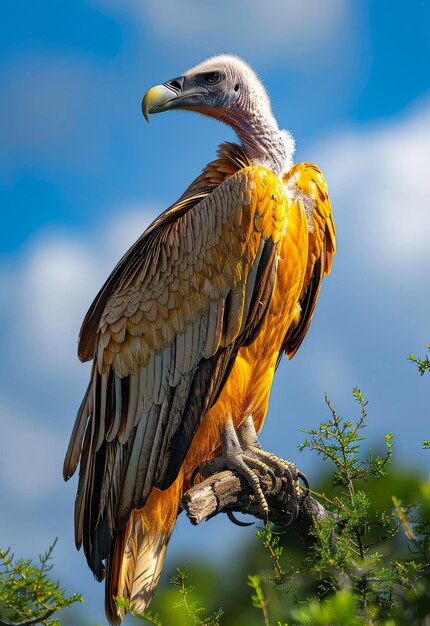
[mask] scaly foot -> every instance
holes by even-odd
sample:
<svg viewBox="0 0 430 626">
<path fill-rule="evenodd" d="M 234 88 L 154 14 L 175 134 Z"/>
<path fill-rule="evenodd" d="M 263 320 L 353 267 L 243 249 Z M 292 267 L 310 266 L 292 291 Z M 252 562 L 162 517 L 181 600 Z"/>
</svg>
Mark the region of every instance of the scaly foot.
<svg viewBox="0 0 430 626">
<path fill-rule="evenodd" d="M 222 456 L 216 458 L 210 461 L 206 461 L 199 466 L 199 473 L 205 478 L 226 469 L 235 470 L 247 480 L 248 484 L 253 491 L 258 502 L 263 518 L 267 524 L 269 508 L 266 499 L 262 490 L 259 477 L 255 470 L 257 470 L 262 473 L 269 473 L 274 481 L 274 475 L 272 469 L 262 460 L 249 451 L 242 448 L 231 417 L 221 434 L 223 452 Z"/>
<path fill-rule="evenodd" d="M 299 513 L 299 503 L 302 498 L 307 496 L 309 489 L 309 483 L 307 478 L 303 473 L 299 471 L 295 464 L 282 459 L 273 454 L 262 449 L 257 436 L 252 416 L 249 416 L 238 429 L 238 438 L 245 453 L 259 460 L 268 467 L 271 467 L 276 475 L 285 480 L 289 486 L 293 486 L 295 494 L 292 497 L 291 508 L 292 506 L 291 516 L 288 525 L 293 524 Z M 305 494 L 303 494 L 303 489 L 298 482 L 298 478 L 302 479 L 305 485 Z"/>
<path fill-rule="evenodd" d="M 238 429 L 238 439 L 243 450 L 254 458 L 258 459 L 267 467 L 272 468 L 275 474 L 280 477 L 284 475 L 291 484 L 296 483 L 299 476 L 298 470 L 295 464 L 282 459 L 271 453 L 263 450 L 259 442 L 252 417 L 253 416 L 249 416 Z M 300 491 L 298 486 L 298 495 L 300 495 Z"/>
</svg>

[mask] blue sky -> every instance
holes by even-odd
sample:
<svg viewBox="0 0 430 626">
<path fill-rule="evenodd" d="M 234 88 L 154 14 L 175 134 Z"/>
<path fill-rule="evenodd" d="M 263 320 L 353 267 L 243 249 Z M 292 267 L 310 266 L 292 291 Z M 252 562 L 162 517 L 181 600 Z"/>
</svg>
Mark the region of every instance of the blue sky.
<svg viewBox="0 0 430 626">
<path fill-rule="evenodd" d="M 385 1 L 299 0 L 222 0 L 216 4 L 200 0 L 62 0 L 3 0 L 0 24 L 0 294 L 1 370 L 0 389 L 1 451 L 0 458 L 2 515 L 0 521 L 0 545 L 12 545 L 17 555 L 37 555 L 58 534 L 57 572 L 69 589 L 83 591 L 88 601 L 80 613 L 103 624 L 102 594 L 73 545 L 72 512 L 76 481 L 63 485 L 60 470 L 74 415 L 87 382 L 88 369 L 76 359 L 76 337 L 87 306 L 114 264 L 154 216 L 172 202 L 213 155 L 219 142 L 233 138 L 231 130 L 214 121 L 178 111 L 154 117 L 148 127 L 140 113 L 140 101 L 145 90 L 176 75 L 214 53 L 229 52 L 242 56 L 258 71 L 269 91 L 280 126 L 291 130 L 297 141 L 297 160 L 315 161 L 327 175 L 338 231 L 338 249 L 331 276 L 326 280 L 309 335 L 294 360 L 279 367 L 263 436 L 263 446 L 296 461 L 301 428 L 315 427 L 326 415 L 323 397 L 326 391 L 341 413 L 352 414 L 351 388 L 358 385 L 369 399 L 369 442 L 378 442 L 385 432 L 392 431 L 398 461 L 428 471 L 428 461 L 419 444 L 429 436 L 428 381 L 420 378 L 406 358 L 411 351 L 424 352 L 423 343 L 429 342 L 430 278 L 430 87 L 430 5 L 425 0 L 403 4 Z M 183 551 L 197 550 L 211 559 L 249 535 L 220 518 L 194 530 L 182 519 L 173 538 L 166 568 L 172 568 Z M 298 461 L 311 477 L 319 461 L 303 454 Z"/>
</svg>

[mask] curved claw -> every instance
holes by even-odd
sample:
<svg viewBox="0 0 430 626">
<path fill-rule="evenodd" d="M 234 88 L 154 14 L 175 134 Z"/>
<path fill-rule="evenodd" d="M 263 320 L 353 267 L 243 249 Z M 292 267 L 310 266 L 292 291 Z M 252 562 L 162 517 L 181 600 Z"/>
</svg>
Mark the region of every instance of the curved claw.
<svg viewBox="0 0 430 626">
<path fill-rule="evenodd" d="M 267 468 L 267 472 L 272 479 L 272 489 L 275 486 L 276 482 L 276 476 L 274 472 L 268 466 Z"/>
<path fill-rule="evenodd" d="M 231 511 L 227 511 L 226 514 L 230 521 L 236 525 L 242 527 L 246 527 L 254 525 L 254 522 L 244 522 L 237 519 Z"/>
<path fill-rule="evenodd" d="M 305 489 L 304 499 L 305 498 L 309 495 L 310 488 L 310 484 L 308 479 L 306 475 L 300 471 L 298 471 L 298 478 L 299 478 L 303 481 Z"/>
<path fill-rule="evenodd" d="M 275 535 L 282 535 L 286 533 L 287 529 L 295 523 L 299 514 L 299 509 L 300 511 L 298 504 L 296 504 L 293 511 L 291 513 L 291 517 L 289 521 L 284 525 L 280 531 L 272 530 L 270 532 Z"/>
</svg>

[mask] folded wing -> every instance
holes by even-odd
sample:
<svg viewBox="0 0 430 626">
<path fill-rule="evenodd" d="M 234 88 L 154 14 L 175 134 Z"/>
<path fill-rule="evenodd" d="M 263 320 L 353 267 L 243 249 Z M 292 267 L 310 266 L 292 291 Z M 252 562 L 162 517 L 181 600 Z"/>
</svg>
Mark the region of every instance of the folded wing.
<svg viewBox="0 0 430 626">
<path fill-rule="evenodd" d="M 297 324 L 290 331 L 284 341 L 284 349 L 287 354 L 288 358 L 292 358 L 300 346 L 309 328 L 320 291 L 323 277 L 330 273 L 333 255 L 336 249 L 335 236 L 335 228 L 330 200 L 328 194 L 327 184 L 323 175 L 317 166 L 311 163 L 302 163 L 294 166 L 284 179 L 290 203 L 300 203 L 304 208 L 308 218 L 309 230 L 309 247 L 307 267 L 302 292 L 299 303 L 301 308 L 300 317 Z"/>
<path fill-rule="evenodd" d="M 89 565 L 100 580 L 104 574 L 103 559 L 108 555 L 113 532 L 126 524 L 132 510 L 143 507 L 153 486 L 165 489 L 174 481 L 201 420 L 220 392 L 240 347 L 252 341 L 259 329 L 272 295 L 276 272 L 277 249 L 285 224 L 279 220 L 279 204 L 285 202 L 282 185 L 274 174 L 260 167 L 245 167 L 231 176 L 196 202 L 184 200 L 178 210 L 169 210 L 155 222 L 121 260 L 93 303 L 82 326 L 79 353 L 83 360 L 94 359 L 91 381 L 77 416 L 64 466 L 65 478 L 71 477 L 81 459 L 79 483 L 75 512 L 76 544 L 83 544 Z"/>
</svg>

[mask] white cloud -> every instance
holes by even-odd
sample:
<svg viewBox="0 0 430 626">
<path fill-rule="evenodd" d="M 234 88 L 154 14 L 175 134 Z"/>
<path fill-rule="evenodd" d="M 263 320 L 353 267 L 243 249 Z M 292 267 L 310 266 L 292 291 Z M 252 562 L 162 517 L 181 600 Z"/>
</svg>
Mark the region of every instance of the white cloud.
<svg viewBox="0 0 430 626">
<path fill-rule="evenodd" d="M 413 282 L 428 276 L 430 257 L 429 235 L 430 229 L 430 187 L 429 164 L 430 126 L 430 106 L 428 102 L 410 108 L 402 117 L 344 132 L 329 141 L 317 151 L 318 161 L 328 178 L 337 222 L 343 233 L 339 243 L 354 239 L 358 244 L 352 248 L 363 264 L 371 264 L 377 272 L 396 272 L 397 278 L 406 271 Z"/>
<path fill-rule="evenodd" d="M 408 354 L 428 340 L 428 320 L 430 249 L 430 185 L 428 149 L 430 142 L 430 103 L 420 102 L 398 117 L 376 124 L 364 124 L 329 138 L 320 147 L 312 146 L 303 157 L 317 162 L 328 179 L 337 229 L 338 252 L 334 258 L 332 273 L 324 282 L 309 334 L 296 357 L 279 368 L 274 383 L 268 425 L 263 434 L 267 447 L 280 452 L 294 442 L 299 426 L 316 427 L 327 413 L 322 402 L 324 392 L 328 393 L 338 411 L 342 412 L 351 404 L 350 414 L 356 415 L 356 408 L 350 397 L 352 387 L 360 386 L 369 402 L 369 442 L 386 432 L 394 431 L 397 461 L 409 464 L 411 459 L 425 467 L 426 460 L 419 449 L 419 441 L 424 439 L 428 430 L 425 389 L 407 359 Z"/>
<path fill-rule="evenodd" d="M 43 362 L 50 365 L 53 361 L 58 369 L 66 368 L 75 343 L 83 308 L 94 294 L 94 286 L 101 283 L 102 275 L 102 262 L 96 258 L 86 246 L 64 235 L 51 234 L 39 240 L 27 257 L 27 261 L 20 278 L 18 315 L 15 321 L 19 326 L 22 350 L 33 355 L 43 355 Z"/>
<path fill-rule="evenodd" d="M 105 232 L 101 234 L 104 243 L 103 244 L 106 250 L 110 251 L 110 256 L 113 257 L 113 261 L 118 260 L 122 255 L 139 237 L 149 224 L 158 214 L 157 210 L 151 209 L 147 209 L 143 210 L 135 205 L 135 207 L 129 206 L 125 211 L 121 211 L 119 216 L 112 223 L 108 225 Z"/>
<path fill-rule="evenodd" d="M 75 410 L 83 393 L 88 375 L 88 368 L 79 363 L 76 353 L 76 344 L 79 328 L 84 315 L 93 298 L 116 262 L 138 237 L 154 216 L 151 212 L 134 207 L 121 211 L 120 215 L 98 233 L 84 238 L 57 232 L 46 232 L 31 243 L 20 264 L 14 267 L 10 265 L 0 266 L 0 276 L 3 323 L 8 330 L 3 339 L 2 369 L 5 373 L 0 382 L 1 429 L 3 441 L 9 441 L 8 449 L 1 454 L 0 474 L 7 479 L 1 483 L 8 487 L 8 496 L 19 500 L 31 492 L 37 497 L 52 490 L 59 484 L 62 461 Z"/>
<path fill-rule="evenodd" d="M 9 276 L 9 290 L 8 305 L 13 312 L 11 331 L 15 336 L 20 362 L 37 359 L 39 374 L 55 369 L 58 374 L 76 367 L 76 363 L 70 362 L 76 351 L 76 341 L 83 316 L 97 292 L 117 261 L 144 230 L 153 216 L 152 212 L 128 208 L 120 212 L 121 216 L 104 226 L 99 233 L 93 233 L 89 236 L 79 238 L 68 233 L 48 231 L 39 236 L 29 249 L 13 281 Z"/>
<path fill-rule="evenodd" d="M 289 64 L 295 68 L 304 64 L 312 57 L 314 63 L 318 64 L 326 58 L 327 45 L 335 43 L 349 26 L 350 6 L 341 0 L 332 0 L 328 2 L 319 2 L 315 0 L 272 0 L 265 2 L 258 0 L 219 0 L 216 5 L 206 0 L 182 0 L 178 2 L 167 0 L 94 0 L 95 4 L 111 11 L 124 10 L 125 6 L 135 14 L 147 30 L 155 33 L 159 39 L 198 51 L 211 50 L 213 54 L 217 52 L 234 52 L 245 55 L 251 60 L 257 57 L 271 57 L 271 64 L 276 63 L 276 54 L 282 53 L 282 65 Z"/>
</svg>

